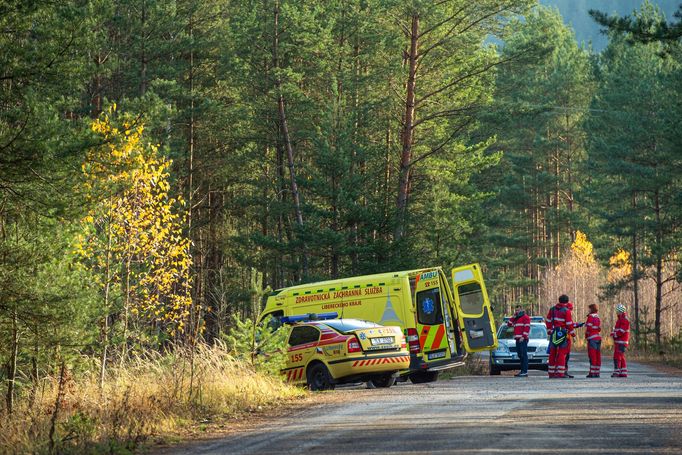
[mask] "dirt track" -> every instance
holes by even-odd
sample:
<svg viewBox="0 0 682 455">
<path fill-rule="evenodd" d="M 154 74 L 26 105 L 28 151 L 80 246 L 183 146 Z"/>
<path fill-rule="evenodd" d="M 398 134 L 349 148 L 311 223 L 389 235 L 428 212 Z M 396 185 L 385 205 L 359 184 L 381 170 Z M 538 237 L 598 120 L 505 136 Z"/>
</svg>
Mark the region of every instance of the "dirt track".
<svg viewBox="0 0 682 455">
<path fill-rule="evenodd" d="M 400 384 L 389 389 L 371 390 L 358 387 L 339 389 L 330 396 L 324 393 L 320 400 L 332 402 L 272 420 L 266 427 L 247 429 L 225 438 L 186 444 L 160 452 L 166 454 L 269 454 L 292 453 L 354 454 L 385 453 L 417 454 L 426 453 L 594 453 L 605 454 L 682 453 L 682 376 L 663 373 L 645 365 L 631 364 L 629 379 L 610 378 L 610 359 L 606 358 L 601 379 L 585 379 L 588 367 L 584 354 L 574 353 L 570 368 L 576 379 L 548 380 L 544 373 L 533 371 L 528 379 L 518 379 L 508 375 L 493 377 L 461 377 L 424 385 Z"/>
</svg>

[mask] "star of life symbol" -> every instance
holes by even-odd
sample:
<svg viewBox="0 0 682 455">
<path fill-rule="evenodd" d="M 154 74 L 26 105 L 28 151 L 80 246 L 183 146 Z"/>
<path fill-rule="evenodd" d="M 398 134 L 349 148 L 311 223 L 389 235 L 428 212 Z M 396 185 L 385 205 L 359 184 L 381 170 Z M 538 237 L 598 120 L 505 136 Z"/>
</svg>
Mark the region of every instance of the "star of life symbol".
<svg viewBox="0 0 682 455">
<path fill-rule="evenodd" d="M 424 312 L 424 313 L 429 314 L 433 313 L 435 309 L 435 306 L 433 301 L 431 298 L 427 298 L 422 301 L 422 308 Z"/>
</svg>

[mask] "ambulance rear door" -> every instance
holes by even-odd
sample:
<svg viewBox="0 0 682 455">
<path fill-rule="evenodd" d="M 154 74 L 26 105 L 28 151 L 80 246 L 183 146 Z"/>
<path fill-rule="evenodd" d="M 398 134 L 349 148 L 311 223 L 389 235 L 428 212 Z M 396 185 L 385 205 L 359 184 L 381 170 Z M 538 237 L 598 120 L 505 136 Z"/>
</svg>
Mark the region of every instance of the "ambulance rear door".
<svg viewBox="0 0 682 455">
<path fill-rule="evenodd" d="M 463 336 L 464 348 L 471 353 L 496 348 L 498 344 L 494 319 L 479 264 L 471 264 L 452 269 L 453 290 L 460 330 Z"/>
<path fill-rule="evenodd" d="M 421 350 L 423 354 L 423 360 L 428 363 L 450 359 L 453 355 L 454 349 L 454 342 L 451 338 L 451 333 L 446 326 L 450 321 L 448 309 L 444 303 L 446 298 L 441 289 L 438 270 L 420 272 L 410 279 L 416 311 L 416 324 Z"/>
</svg>

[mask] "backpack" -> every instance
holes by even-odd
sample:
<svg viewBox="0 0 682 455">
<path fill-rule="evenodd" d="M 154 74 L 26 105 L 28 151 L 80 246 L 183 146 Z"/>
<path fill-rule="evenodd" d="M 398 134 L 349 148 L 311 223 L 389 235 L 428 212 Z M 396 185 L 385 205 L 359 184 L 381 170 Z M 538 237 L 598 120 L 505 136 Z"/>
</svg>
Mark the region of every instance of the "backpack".
<svg viewBox="0 0 682 455">
<path fill-rule="evenodd" d="M 551 344 L 557 347 L 561 345 L 566 341 L 568 333 L 566 328 L 555 328 L 551 336 L 550 340 Z M 552 307 L 551 312 L 551 316 L 553 320 L 556 312 L 556 307 Z"/>
<path fill-rule="evenodd" d="M 551 338 L 551 342 L 554 346 L 558 346 L 557 347 L 561 345 L 566 341 L 567 337 L 567 330 L 564 328 L 556 328 L 553 332 Z"/>
</svg>

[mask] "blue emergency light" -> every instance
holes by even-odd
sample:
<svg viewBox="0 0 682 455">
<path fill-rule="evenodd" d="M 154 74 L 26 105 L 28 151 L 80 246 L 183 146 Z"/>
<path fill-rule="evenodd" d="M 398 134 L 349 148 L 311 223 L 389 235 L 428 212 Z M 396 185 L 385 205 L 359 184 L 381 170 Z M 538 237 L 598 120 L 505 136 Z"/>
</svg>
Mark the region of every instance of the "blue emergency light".
<svg viewBox="0 0 682 455">
<path fill-rule="evenodd" d="M 285 324 L 289 324 L 298 322 L 302 322 L 322 320 L 333 319 L 338 318 L 338 312 L 329 312 L 327 313 L 310 313 L 302 315 L 297 315 L 284 317 L 280 318 L 281 323 Z"/>
</svg>

